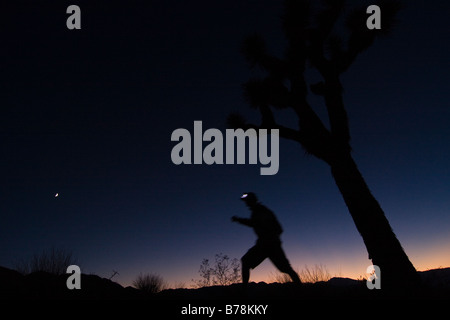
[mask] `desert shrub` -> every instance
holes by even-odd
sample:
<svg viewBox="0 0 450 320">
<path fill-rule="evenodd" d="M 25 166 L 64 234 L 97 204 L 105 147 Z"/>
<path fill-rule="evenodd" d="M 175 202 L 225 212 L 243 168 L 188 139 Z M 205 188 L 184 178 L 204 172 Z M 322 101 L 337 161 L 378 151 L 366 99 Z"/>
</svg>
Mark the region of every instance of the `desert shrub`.
<svg viewBox="0 0 450 320">
<path fill-rule="evenodd" d="M 304 269 L 303 269 L 299 272 L 299 276 L 302 282 L 307 283 L 314 283 L 323 281 L 325 282 L 331 279 L 331 276 L 326 267 L 321 264 L 317 265 L 317 263 L 311 270 L 306 264 Z"/>
<path fill-rule="evenodd" d="M 132 283 L 134 287 L 147 293 L 148 293 L 152 294 L 157 293 L 165 289 L 166 288 L 166 284 L 162 277 L 158 275 L 149 273 L 144 274 L 140 273 Z"/>
<path fill-rule="evenodd" d="M 232 259 L 226 255 L 221 253 L 215 255 L 215 260 L 213 265 L 211 266 L 208 259 L 203 259 L 201 266 L 200 264 L 199 274 L 202 279 L 194 280 L 193 278 L 194 286 L 197 287 L 204 287 L 214 285 L 220 285 L 224 286 L 239 282 L 240 280 L 240 264 L 238 259 L 234 258 Z"/>
<path fill-rule="evenodd" d="M 16 265 L 16 270 L 23 274 L 29 274 L 35 272 L 46 272 L 57 275 L 65 274 L 68 266 L 78 264 L 76 260 L 73 256 L 72 252 L 64 249 L 58 249 L 52 248 L 49 250 L 44 250 L 39 254 L 35 254 L 28 260 L 23 260 L 19 261 Z"/>
<path fill-rule="evenodd" d="M 317 263 L 314 268 L 310 268 L 306 265 L 300 272 L 296 270 L 303 284 L 304 283 L 314 283 L 322 281 L 326 282 L 332 278 L 328 271 L 326 267 L 321 264 L 317 265 Z M 275 282 L 281 283 L 285 283 L 292 282 L 290 276 L 284 273 L 276 273 L 275 275 L 271 274 L 270 278 Z"/>
</svg>

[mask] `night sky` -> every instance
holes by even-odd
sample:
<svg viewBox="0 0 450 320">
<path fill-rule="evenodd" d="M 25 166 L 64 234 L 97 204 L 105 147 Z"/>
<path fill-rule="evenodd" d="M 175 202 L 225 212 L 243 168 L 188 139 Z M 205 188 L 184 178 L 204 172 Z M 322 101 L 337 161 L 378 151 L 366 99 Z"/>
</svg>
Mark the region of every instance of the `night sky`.
<svg viewBox="0 0 450 320">
<path fill-rule="evenodd" d="M 0 73 L 0 265 L 13 269 L 17 262 L 51 247 L 64 248 L 74 253 L 83 272 L 109 277 L 114 269 L 121 273 L 113 279 L 126 286 L 141 272 L 159 273 L 171 286 L 181 282 L 190 287 L 203 258 L 213 259 L 216 252 L 239 258 L 254 244 L 256 237 L 251 229 L 230 222 L 233 215 L 247 217 L 251 213 L 239 199 L 242 192 L 254 191 L 263 203 L 275 212 L 284 228 L 282 238 L 285 251 L 295 270 L 321 263 L 333 275 L 357 278 L 365 273 L 366 267 L 371 264 L 362 240 L 325 163 L 305 153 L 299 144 L 280 139 L 280 171 L 274 176 L 260 176 L 260 165 L 174 165 L 171 160 L 171 133 L 178 128 L 185 128 L 192 132 L 195 119 L 203 122 L 203 129 L 216 128 L 225 133 L 227 114 L 238 111 L 256 124 L 259 120 L 258 111 L 249 108 L 242 94 L 242 84 L 259 72 L 250 69 L 240 51 L 244 37 L 257 32 L 264 37 L 271 52 L 282 56 L 285 44 L 281 28 L 282 1 L 70 1 L 15 1 L 1 6 L 0 33 L 2 42 Z M 343 76 L 344 99 L 349 117 L 354 158 L 374 195 L 379 202 L 410 259 L 418 270 L 450 266 L 450 104 L 450 2 L 421 0 L 408 2 L 398 16 L 398 24 L 391 35 L 377 40 L 369 50 L 363 53 Z M 81 30 L 68 30 L 66 9 L 72 3 L 81 7 Z M 268 281 L 277 270 L 268 260 L 251 274 L 251 281 Z M 294 113 L 284 110 L 275 112 L 278 122 L 295 127 Z M 308 96 L 316 111 L 326 121 L 325 109 L 320 99 Z M 349 5 L 369 5 L 367 1 L 349 1 Z M 318 76 L 311 72 L 307 78 L 313 80 Z"/>
</svg>

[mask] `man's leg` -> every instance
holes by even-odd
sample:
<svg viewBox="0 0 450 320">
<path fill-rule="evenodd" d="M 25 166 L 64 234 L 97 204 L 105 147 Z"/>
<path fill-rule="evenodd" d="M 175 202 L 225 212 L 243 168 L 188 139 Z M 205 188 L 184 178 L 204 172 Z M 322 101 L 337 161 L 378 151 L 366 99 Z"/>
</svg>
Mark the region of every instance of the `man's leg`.
<svg viewBox="0 0 450 320">
<path fill-rule="evenodd" d="M 248 284 L 250 275 L 250 269 L 242 260 L 242 280 L 243 284 Z"/>
<path fill-rule="evenodd" d="M 280 244 L 275 246 L 271 248 L 271 253 L 269 257 L 270 259 L 273 263 L 280 271 L 289 275 L 294 283 L 300 284 L 302 282 L 301 281 L 298 275 L 292 267 L 285 254 Z"/>
<path fill-rule="evenodd" d="M 250 274 L 250 269 L 253 269 L 261 263 L 267 256 L 264 252 L 263 248 L 260 245 L 256 244 L 256 245 L 249 249 L 247 253 L 241 258 L 242 278 L 243 283 L 246 284 L 249 282 Z"/>
<path fill-rule="evenodd" d="M 292 267 L 291 267 L 289 271 L 285 273 L 287 273 L 290 276 L 294 283 L 300 284 L 301 282 L 301 281 L 298 275 Z"/>
</svg>

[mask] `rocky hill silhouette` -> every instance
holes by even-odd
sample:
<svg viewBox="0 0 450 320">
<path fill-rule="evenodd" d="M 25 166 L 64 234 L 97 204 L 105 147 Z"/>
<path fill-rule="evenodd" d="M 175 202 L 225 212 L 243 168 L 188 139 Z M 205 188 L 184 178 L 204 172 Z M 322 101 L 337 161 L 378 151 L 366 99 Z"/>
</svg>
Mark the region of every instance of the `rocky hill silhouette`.
<svg viewBox="0 0 450 320">
<path fill-rule="evenodd" d="M 150 295 L 132 287 L 124 287 L 113 281 L 94 275 L 81 274 L 81 290 L 69 290 L 65 284 L 69 274 L 57 275 L 44 272 L 35 272 L 27 275 L 23 275 L 16 271 L 0 266 L 0 300 L 11 299 L 62 299 L 66 300 L 77 299 L 142 299 L 167 301 L 168 300 L 238 300 L 251 300 L 258 299 L 269 300 L 338 299 L 409 298 L 450 298 L 450 268 L 435 269 L 419 273 L 423 282 L 422 286 L 414 290 L 410 289 L 398 292 L 389 292 L 381 290 L 368 290 L 365 281 L 346 278 L 333 278 L 326 282 L 308 283 L 299 286 L 292 283 L 250 283 L 245 290 L 240 283 L 227 286 L 216 286 L 193 289 L 169 289 Z"/>
</svg>

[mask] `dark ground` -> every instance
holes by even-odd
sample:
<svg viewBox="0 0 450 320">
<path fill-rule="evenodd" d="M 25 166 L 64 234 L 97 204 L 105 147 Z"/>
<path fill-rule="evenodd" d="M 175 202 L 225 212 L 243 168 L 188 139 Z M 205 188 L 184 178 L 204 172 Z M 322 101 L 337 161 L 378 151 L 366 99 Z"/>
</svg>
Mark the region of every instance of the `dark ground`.
<svg viewBox="0 0 450 320">
<path fill-rule="evenodd" d="M 420 273 L 423 283 L 422 288 L 403 290 L 396 292 L 389 292 L 381 290 L 368 290 L 365 282 L 346 278 L 333 278 L 326 282 L 321 282 L 297 286 L 292 283 L 281 284 L 277 283 L 268 284 L 264 283 L 250 283 L 245 290 L 240 283 L 228 286 L 217 286 L 194 289 L 168 289 L 153 295 L 146 294 L 132 287 L 124 287 L 113 281 L 94 275 L 81 274 L 81 290 L 68 290 L 65 283 L 70 274 L 54 275 L 43 272 L 37 272 L 27 275 L 23 275 L 16 271 L 0 267 L 0 299 L 62 299 L 66 300 L 79 299 L 116 299 L 139 300 L 169 301 L 173 300 L 182 301 L 207 300 L 238 301 L 242 302 L 260 300 L 269 301 L 320 299 L 379 299 L 402 298 L 450 299 L 450 268 L 429 270 Z"/>
</svg>

